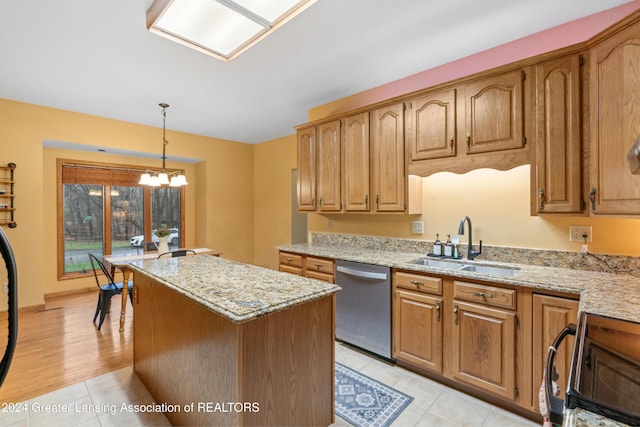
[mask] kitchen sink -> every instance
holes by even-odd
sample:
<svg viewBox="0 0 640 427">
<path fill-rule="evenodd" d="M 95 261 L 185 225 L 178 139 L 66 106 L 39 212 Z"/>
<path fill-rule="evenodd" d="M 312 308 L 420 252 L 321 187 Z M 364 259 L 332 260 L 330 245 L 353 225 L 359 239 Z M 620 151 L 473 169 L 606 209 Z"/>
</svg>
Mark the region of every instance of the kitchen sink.
<svg viewBox="0 0 640 427">
<path fill-rule="evenodd" d="M 464 265 L 460 270 L 485 274 L 492 275 L 502 276 L 507 277 L 514 276 L 518 270 L 516 269 L 504 267 L 497 267 L 478 265 Z"/>
<path fill-rule="evenodd" d="M 454 262 L 443 261 L 424 258 L 420 258 L 409 262 L 415 264 L 433 267 L 449 269 L 455 269 L 457 270 L 462 268 L 465 264 Z"/>
<path fill-rule="evenodd" d="M 446 269 L 457 270 L 504 277 L 509 277 L 513 276 L 517 273 L 518 269 L 514 268 L 470 264 L 468 264 L 424 258 L 420 258 L 409 262 L 414 264 Z"/>
</svg>

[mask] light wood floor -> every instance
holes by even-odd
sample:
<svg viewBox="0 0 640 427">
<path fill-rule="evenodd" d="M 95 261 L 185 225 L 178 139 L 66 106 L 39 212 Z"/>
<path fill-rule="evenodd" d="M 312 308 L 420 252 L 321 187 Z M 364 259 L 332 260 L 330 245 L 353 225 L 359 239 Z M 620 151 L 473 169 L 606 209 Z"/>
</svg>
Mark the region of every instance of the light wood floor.
<svg viewBox="0 0 640 427">
<path fill-rule="evenodd" d="M 97 300 L 97 293 L 83 293 L 75 295 L 56 298 L 47 300 L 45 309 L 39 312 L 20 312 L 17 346 L 8 374 L 0 390 L 0 402 L 20 402 L 69 385 L 85 381 L 91 378 L 132 365 L 133 355 L 132 324 L 132 307 L 128 301 L 125 331 L 119 333 L 120 296 L 113 297 L 111 311 L 107 316 L 100 332 L 92 322 Z M 7 331 L 7 312 L 0 314 L 0 357 L 6 347 Z"/>
</svg>

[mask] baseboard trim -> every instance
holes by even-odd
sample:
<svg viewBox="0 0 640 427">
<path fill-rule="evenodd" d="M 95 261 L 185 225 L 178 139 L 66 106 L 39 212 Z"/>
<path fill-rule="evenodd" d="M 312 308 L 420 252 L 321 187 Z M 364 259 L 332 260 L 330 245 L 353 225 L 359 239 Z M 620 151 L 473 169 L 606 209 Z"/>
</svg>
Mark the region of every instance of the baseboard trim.
<svg viewBox="0 0 640 427">
<path fill-rule="evenodd" d="M 65 291 L 56 292 L 44 294 L 45 303 L 46 305 L 47 300 L 63 297 L 66 297 L 81 294 L 92 292 L 97 292 L 96 287 L 86 287 L 88 288 L 83 288 Z"/>
</svg>

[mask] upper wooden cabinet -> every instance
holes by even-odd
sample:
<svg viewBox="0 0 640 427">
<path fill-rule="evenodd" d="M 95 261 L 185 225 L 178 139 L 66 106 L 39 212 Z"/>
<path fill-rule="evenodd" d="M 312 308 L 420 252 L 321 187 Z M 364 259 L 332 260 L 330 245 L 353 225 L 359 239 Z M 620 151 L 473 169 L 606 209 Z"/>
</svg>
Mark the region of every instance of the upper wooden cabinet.
<svg viewBox="0 0 640 427">
<path fill-rule="evenodd" d="M 344 195 L 345 211 L 350 212 L 368 212 L 370 209 L 370 154 L 369 131 L 369 112 L 359 114 L 342 119 L 342 151 L 344 178 Z"/>
<path fill-rule="evenodd" d="M 464 86 L 465 102 L 465 127 L 466 149 L 467 153 L 481 153 L 522 148 L 527 144 L 524 137 L 524 109 L 523 84 L 525 77 L 524 71 L 518 70 L 511 72 L 482 79 Z"/>
<path fill-rule="evenodd" d="M 636 23 L 596 45 L 591 51 L 590 64 L 590 134 L 591 138 L 590 157 L 590 209 L 595 214 L 614 214 L 635 215 L 640 214 L 640 175 L 632 175 L 629 169 L 626 155 L 635 139 L 640 135 L 640 23 Z"/>
<path fill-rule="evenodd" d="M 411 161 L 427 160 L 437 158 L 452 157 L 456 155 L 456 89 L 450 89 L 426 94 L 411 100 L 409 104 L 410 118 L 410 137 Z"/>
<path fill-rule="evenodd" d="M 338 212 L 342 210 L 341 185 L 341 133 L 340 131 L 341 121 L 337 120 L 328 123 L 322 124 L 317 127 L 317 190 L 318 209 L 322 212 Z"/>
<path fill-rule="evenodd" d="M 420 177 L 407 177 L 404 132 L 404 105 L 400 104 L 367 112 L 361 113 L 313 126 L 298 127 L 298 210 L 326 213 L 367 212 L 402 212 L 412 214 L 421 213 L 422 186 Z M 371 123 L 370 117 L 375 117 L 375 122 Z"/>
<path fill-rule="evenodd" d="M 315 211 L 316 207 L 316 131 L 315 126 L 298 130 L 297 135 L 297 207 L 298 211 Z"/>
<path fill-rule="evenodd" d="M 544 62 L 536 66 L 536 153 L 534 173 L 535 186 L 532 190 L 532 205 L 537 213 L 580 213 L 582 209 L 581 150 L 581 120 L 580 71 L 581 57 L 576 54 Z"/>
<path fill-rule="evenodd" d="M 405 103 L 398 103 L 374 110 L 371 114 L 371 156 L 372 188 L 374 196 L 374 209 L 379 212 L 403 212 L 406 208 L 406 190 L 405 181 L 407 177 L 405 169 L 404 111 Z"/>
<path fill-rule="evenodd" d="M 531 162 L 530 152 L 524 132 L 532 126 L 530 117 L 533 110 L 532 84 L 526 85 L 526 71 L 532 67 L 525 67 L 471 80 L 465 84 L 452 85 L 410 98 L 407 128 L 410 151 L 408 173 L 424 176 L 443 171 L 463 173 L 480 168 L 490 168 L 505 170 Z"/>
</svg>

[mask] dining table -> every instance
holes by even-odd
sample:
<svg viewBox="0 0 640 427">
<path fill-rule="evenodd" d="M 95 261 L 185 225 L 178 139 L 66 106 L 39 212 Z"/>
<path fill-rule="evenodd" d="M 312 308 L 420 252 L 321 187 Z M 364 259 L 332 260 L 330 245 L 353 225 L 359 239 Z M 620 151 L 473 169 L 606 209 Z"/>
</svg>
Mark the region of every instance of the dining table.
<svg viewBox="0 0 640 427">
<path fill-rule="evenodd" d="M 110 270 L 112 276 L 114 276 L 116 271 L 117 270 L 121 271 L 123 276 L 123 290 L 127 283 L 128 284 L 132 269 L 131 270 L 130 264 L 135 261 L 150 259 L 155 259 L 159 256 L 158 252 L 145 252 L 145 253 L 129 255 L 107 255 L 102 257 L 106 268 Z M 123 333 L 125 324 L 126 308 L 127 292 L 122 292 L 121 310 L 119 331 Z M 190 248 L 186 251 L 193 251 L 197 255 L 207 254 L 215 256 L 219 256 L 223 253 L 207 248 Z"/>
</svg>

